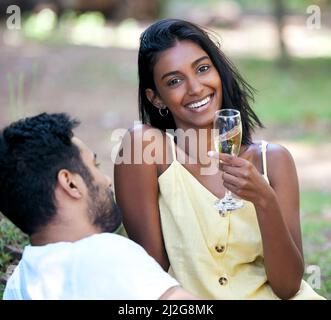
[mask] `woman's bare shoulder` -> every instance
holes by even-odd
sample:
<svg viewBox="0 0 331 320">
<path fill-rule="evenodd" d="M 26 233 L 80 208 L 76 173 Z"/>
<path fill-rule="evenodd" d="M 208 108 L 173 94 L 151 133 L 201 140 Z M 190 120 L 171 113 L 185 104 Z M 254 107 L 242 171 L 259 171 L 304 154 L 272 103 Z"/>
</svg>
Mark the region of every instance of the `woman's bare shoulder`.
<svg viewBox="0 0 331 320">
<path fill-rule="evenodd" d="M 165 132 L 157 128 L 151 126 L 147 124 L 138 124 L 134 126 L 130 128 L 129 128 L 124 139 L 126 139 L 130 138 L 131 142 L 134 141 L 136 145 L 139 141 L 141 143 L 140 144 L 143 149 L 151 143 L 153 143 L 159 146 L 166 141 L 166 136 Z"/>
<path fill-rule="evenodd" d="M 267 157 L 269 154 L 270 161 L 279 161 L 284 160 L 288 161 L 289 159 L 293 159 L 291 154 L 289 150 L 284 146 L 280 144 L 274 143 L 268 143 L 267 146 Z"/>
<path fill-rule="evenodd" d="M 163 172 L 167 167 L 162 167 L 172 161 L 168 159 L 171 148 L 170 140 L 167 136 L 165 132 L 159 129 L 146 124 L 138 124 L 133 127 L 129 128 L 123 138 L 120 150 L 120 154 L 129 153 L 131 156 L 131 158 L 138 159 L 142 159 L 140 163 L 152 164 L 156 164 L 159 172 Z"/>
<path fill-rule="evenodd" d="M 276 157 L 286 157 L 284 158 L 292 157 L 291 154 L 288 149 L 284 146 L 280 144 L 267 142 L 266 141 L 267 145 L 267 153 L 266 151 L 267 156 Z M 256 155 L 260 155 L 262 151 L 262 141 L 255 141 L 247 148 Z"/>
<path fill-rule="evenodd" d="M 276 143 L 267 143 L 267 150 L 266 155 L 268 176 L 271 183 L 275 185 L 277 181 L 283 181 L 283 179 L 291 177 L 296 181 L 297 177 L 296 168 L 294 160 L 289 150 L 283 145 Z"/>
<path fill-rule="evenodd" d="M 294 165 L 294 161 L 291 154 L 286 147 L 276 143 L 271 143 L 267 142 L 266 156 L 268 175 L 273 172 L 277 172 L 280 167 L 286 168 L 286 167 Z M 251 161 L 261 173 L 263 172 L 262 163 L 262 141 L 254 141 L 253 143 L 246 147 L 240 156 Z"/>
</svg>

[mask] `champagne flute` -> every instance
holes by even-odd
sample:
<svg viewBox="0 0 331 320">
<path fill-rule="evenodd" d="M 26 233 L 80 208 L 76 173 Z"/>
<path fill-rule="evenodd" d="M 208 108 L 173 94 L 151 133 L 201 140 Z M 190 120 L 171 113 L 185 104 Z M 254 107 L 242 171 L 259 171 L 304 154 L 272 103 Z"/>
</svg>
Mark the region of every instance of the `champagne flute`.
<svg viewBox="0 0 331 320">
<path fill-rule="evenodd" d="M 241 145 L 242 133 L 242 126 L 240 112 L 234 109 L 221 109 L 216 112 L 214 118 L 213 136 L 215 149 L 220 153 L 225 153 L 229 154 L 233 156 L 238 156 L 240 149 Z M 214 205 L 218 210 L 222 213 L 239 209 L 244 205 L 242 200 L 234 197 L 230 191 L 226 189 L 224 198 L 218 199 Z"/>
</svg>

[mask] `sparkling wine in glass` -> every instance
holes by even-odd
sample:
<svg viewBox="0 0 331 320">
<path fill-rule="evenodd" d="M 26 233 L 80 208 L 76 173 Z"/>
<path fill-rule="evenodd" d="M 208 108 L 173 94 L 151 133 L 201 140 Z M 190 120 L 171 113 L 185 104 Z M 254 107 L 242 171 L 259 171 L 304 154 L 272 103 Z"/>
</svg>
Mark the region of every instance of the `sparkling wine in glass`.
<svg viewBox="0 0 331 320">
<path fill-rule="evenodd" d="M 242 126 L 240 112 L 234 109 L 221 109 L 215 113 L 214 120 L 213 136 L 215 149 L 220 153 L 225 153 L 229 154 L 233 156 L 238 156 L 240 149 L 242 137 Z M 222 213 L 229 211 L 237 210 L 243 206 L 243 201 L 240 199 L 234 197 L 230 191 L 226 189 L 224 198 L 217 200 L 214 206 Z"/>
</svg>

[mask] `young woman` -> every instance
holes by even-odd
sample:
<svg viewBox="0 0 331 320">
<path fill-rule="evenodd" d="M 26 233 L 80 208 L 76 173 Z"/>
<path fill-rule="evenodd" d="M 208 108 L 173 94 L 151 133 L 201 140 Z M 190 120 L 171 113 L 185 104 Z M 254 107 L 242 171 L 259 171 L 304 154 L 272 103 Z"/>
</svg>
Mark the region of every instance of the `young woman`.
<svg viewBox="0 0 331 320">
<path fill-rule="evenodd" d="M 120 156 L 130 151 L 132 162 L 115 164 L 115 185 L 117 202 L 122 209 L 125 227 L 129 237 L 140 244 L 189 291 L 204 297 L 214 299 L 286 299 L 290 298 L 321 299 L 302 279 L 304 270 L 299 213 L 299 190 L 295 166 L 289 151 L 278 145 L 253 142 L 251 136 L 254 128 L 263 126 L 248 102 L 253 99 L 252 89 L 242 78 L 207 32 L 192 23 L 180 20 L 168 19 L 155 22 L 141 36 L 138 64 L 139 70 L 139 106 L 142 125 L 131 129 L 123 141 Z M 237 109 L 241 114 L 243 129 L 242 144 L 238 158 L 215 153 L 223 161 L 219 167 L 216 160 L 207 157 L 207 151 L 213 149 L 212 142 L 213 119 L 215 112 L 222 108 Z M 244 206 L 237 210 L 220 214 L 214 206 L 215 200 L 224 196 L 226 187 L 245 201 Z M 176 135 L 168 134 L 169 129 Z"/>
</svg>

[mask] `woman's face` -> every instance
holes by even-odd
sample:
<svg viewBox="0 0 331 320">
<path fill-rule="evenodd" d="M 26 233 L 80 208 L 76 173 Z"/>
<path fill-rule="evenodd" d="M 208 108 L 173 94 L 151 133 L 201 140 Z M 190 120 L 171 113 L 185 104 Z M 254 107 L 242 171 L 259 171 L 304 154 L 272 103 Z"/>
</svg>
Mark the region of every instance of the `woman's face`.
<svg viewBox="0 0 331 320">
<path fill-rule="evenodd" d="M 220 107 L 222 99 L 222 88 L 220 76 L 208 55 L 200 46 L 190 41 L 179 41 L 175 46 L 160 53 L 154 68 L 154 80 L 156 85 L 157 93 L 153 103 L 158 106 L 167 106 L 173 115 L 177 128 L 187 129 L 190 128 L 207 128 L 212 126 L 213 118 L 214 114 Z"/>
</svg>

